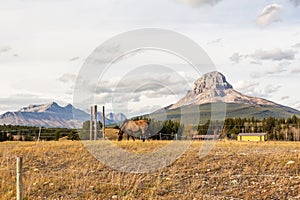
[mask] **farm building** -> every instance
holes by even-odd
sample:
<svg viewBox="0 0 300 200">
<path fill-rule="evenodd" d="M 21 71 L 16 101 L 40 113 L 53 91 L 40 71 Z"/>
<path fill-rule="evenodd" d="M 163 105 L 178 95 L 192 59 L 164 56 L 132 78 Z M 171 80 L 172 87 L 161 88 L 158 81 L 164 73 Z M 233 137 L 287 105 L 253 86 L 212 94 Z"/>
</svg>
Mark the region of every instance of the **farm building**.
<svg viewBox="0 0 300 200">
<path fill-rule="evenodd" d="M 266 133 L 240 133 L 238 136 L 238 141 L 266 141 Z"/>
<path fill-rule="evenodd" d="M 192 139 L 195 140 L 215 140 L 219 139 L 219 136 L 217 135 L 193 135 Z"/>
</svg>

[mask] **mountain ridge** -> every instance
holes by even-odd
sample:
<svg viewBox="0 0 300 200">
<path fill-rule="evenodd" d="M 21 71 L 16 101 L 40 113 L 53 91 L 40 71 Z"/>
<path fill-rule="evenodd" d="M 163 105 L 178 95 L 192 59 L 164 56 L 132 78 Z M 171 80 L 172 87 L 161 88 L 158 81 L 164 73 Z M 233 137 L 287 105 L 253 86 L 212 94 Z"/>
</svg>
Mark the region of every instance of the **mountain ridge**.
<svg viewBox="0 0 300 200">
<path fill-rule="evenodd" d="M 161 111 L 167 111 L 168 119 L 180 119 L 180 109 L 184 107 L 190 109 L 190 118 L 199 114 L 199 113 L 194 113 L 195 107 L 193 106 L 200 106 L 200 113 L 205 119 L 210 117 L 212 104 L 217 104 L 220 102 L 226 103 L 227 107 L 226 113 L 227 117 L 254 117 L 258 119 L 271 116 L 278 118 L 286 118 L 295 115 L 300 116 L 300 111 L 293 108 L 276 103 L 262 98 L 245 95 L 235 90 L 231 84 L 227 82 L 226 78 L 222 73 L 215 71 L 203 75 L 203 76 L 195 81 L 193 89 L 188 91 L 186 95 L 177 102 L 152 113 L 159 116 Z M 14 112 L 7 112 L 1 115 L 0 116 L 0 124 L 25 125 L 52 127 L 81 128 L 83 122 L 90 119 L 89 111 L 84 111 L 76 108 L 71 104 L 64 106 L 60 106 L 55 102 L 38 105 L 30 105 Z M 123 113 L 107 113 L 105 116 L 106 125 L 120 123 L 127 119 Z M 102 122 L 102 113 L 98 111 L 98 119 Z"/>
<path fill-rule="evenodd" d="M 23 125 L 35 126 L 52 127 L 77 128 L 81 128 L 84 121 L 90 120 L 90 114 L 82 110 L 76 108 L 71 104 L 64 106 L 60 106 L 57 102 L 52 102 L 52 103 L 36 105 L 31 105 L 24 107 L 19 110 L 14 112 L 10 112 L 10 111 L 0 115 L 0 124 Z M 113 114 L 115 113 L 110 113 L 105 116 L 105 121 L 107 125 L 118 123 L 122 121 L 126 120 L 125 115 L 121 113 Z M 97 116 L 100 122 L 102 120 L 102 113 L 98 112 Z"/>
<path fill-rule="evenodd" d="M 236 91 L 231 84 L 227 82 L 226 77 L 221 73 L 217 71 L 215 71 L 205 74 L 200 78 L 194 82 L 194 86 L 193 90 L 189 90 L 186 95 L 177 102 L 167 107 L 169 110 L 181 107 L 187 105 L 199 105 L 209 103 L 215 103 L 221 101 L 227 103 L 255 104 L 262 105 L 281 105 L 274 102 L 267 100 L 263 98 L 248 96 L 250 95 L 245 95 L 240 92 Z"/>
<path fill-rule="evenodd" d="M 151 114 L 158 115 L 162 112 L 167 112 L 168 119 L 180 119 L 180 109 L 183 108 L 189 110 L 190 117 L 198 113 L 193 113 L 192 110 L 200 110 L 200 116 L 210 116 L 211 112 L 207 107 L 212 107 L 212 104 L 225 103 L 227 108 L 226 113 L 226 117 L 251 117 L 253 116 L 260 119 L 271 116 L 278 118 L 285 118 L 293 116 L 291 115 L 296 115 L 300 116 L 300 111 L 296 109 L 276 103 L 267 99 L 245 95 L 235 90 L 231 84 L 227 82 L 226 77 L 221 73 L 217 71 L 212 71 L 204 75 L 195 81 L 193 89 L 187 91 L 187 94 L 175 103 L 154 112 Z M 203 119 L 208 120 L 208 117 L 202 117 Z M 195 106 L 200 106 L 196 109 Z"/>
</svg>

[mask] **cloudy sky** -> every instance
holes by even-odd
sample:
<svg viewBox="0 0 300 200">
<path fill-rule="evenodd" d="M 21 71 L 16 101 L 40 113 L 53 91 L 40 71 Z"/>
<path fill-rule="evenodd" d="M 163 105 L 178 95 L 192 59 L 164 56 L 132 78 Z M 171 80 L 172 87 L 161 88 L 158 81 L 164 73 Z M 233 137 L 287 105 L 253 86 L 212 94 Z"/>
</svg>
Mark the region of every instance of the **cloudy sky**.
<svg viewBox="0 0 300 200">
<path fill-rule="evenodd" d="M 175 31 L 188 37 L 200 45 L 213 61 L 217 69 L 224 74 L 235 89 L 246 94 L 266 98 L 281 104 L 300 109 L 300 102 L 298 88 L 300 73 L 300 0 L 279 0 L 275 1 L 263 0 L 240 1 L 232 0 L 167 0 L 163 1 L 143 0 L 31 0 L 2 0 L 0 8 L 0 65 L 1 69 L 0 78 L 1 89 L 0 104 L 0 113 L 17 110 L 30 104 L 46 103 L 56 101 L 63 105 L 73 102 L 73 90 L 76 78 L 83 84 L 90 85 L 86 80 L 80 80 L 78 74 L 87 57 L 103 42 L 120 33 L 141 28 L 161 28 Z M 129 90 L 125 99 L 129 101 L 127 114 L 132 115 L 148 112 L 169 104 L 180 98 L 199 76 L 182 61 L 163 52 L 147 51 L 125 57 L 109 69 L 98 84 L 95 91 L 95 98 L 97 103 L 106 105 L 112 111 L 112 98 L 117 102 L 120 96 L 112 97 L 116 87 L 123 88 L 123 92 Z M 140 74 L 139 82 L 144 80 L 143 72 L 137 66 L 146 66 L 154 63 L 159 64 L 147 68 L 157 69 L 161 65 L 168 66 L 177 72 L 170 75 L 165 69 L 160 74 L 155 69 L 145 74 L 151 74 L 150 84 L 137 87 L 130 74 L 132 65 L 136 67 L 135 73 Z M 179 75 L 182 79 L 174 82 L 174 78 Z M 121 79 L 128 80 L 120 84 Z"/>
</svg>

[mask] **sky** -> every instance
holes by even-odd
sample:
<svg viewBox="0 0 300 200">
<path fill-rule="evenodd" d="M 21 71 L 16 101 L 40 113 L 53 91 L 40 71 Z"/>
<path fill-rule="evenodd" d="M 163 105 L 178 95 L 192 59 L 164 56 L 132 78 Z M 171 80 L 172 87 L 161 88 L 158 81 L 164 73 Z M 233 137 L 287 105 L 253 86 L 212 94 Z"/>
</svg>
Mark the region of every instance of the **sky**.
<svg viewBox="0 0 300 200">
<path fill-rule="evenodd" d="M 86 80 L 80 80 L 80 72 L 86 60 L 97 47 L 114 36 L 133 30 L 148 28 L 168 29 L 183 35 L 197 43 L 207 54 L 213 62 L 217 70 L 224 74 L 235 89 L 245 94 L 264 98 L 293 108 L 300 109 L 300 102 L 298 88 L 300 73 L 300 11 L 300 0 L 279 0 L 275 1 L 263 0 L 240 1 L 232 0 L 167 0 L 163 1 L 143 0 L 27 0 L 1 0 L 0 15 L 0 82 L 1 86 L 0 107 L 0 114 L 9 111 L 15 111 L 30 104 L 43 104 L 55 101 L 62 105 L 73 103 L 75 82 L 86 85 L 93 84 L 95 103 L 107 106 L 108 111 L 121 111 L 131 116 L 150 112 L 175 102 L 185 95 L 187 90 L 192 89 L 194 81 L 202 75 L 196 72 L 183 60 L 166 52 L 150 50 L 142 51 L 128 55 L 114 63 L 99 79 L 97 83 L 91 83 Z M 126 109 L 113 109 L 121 101 L 126 101 Z M 122 95 L 118 96 L 116 91 L 122 89 Z M 87 105 L 81 109 L 86 109 L 91 105 Z M 139 87 L 136 81 L 136 76 L 139 82 Z M 173 69 L 169 73 L 167 69 Z"/>
</svg>

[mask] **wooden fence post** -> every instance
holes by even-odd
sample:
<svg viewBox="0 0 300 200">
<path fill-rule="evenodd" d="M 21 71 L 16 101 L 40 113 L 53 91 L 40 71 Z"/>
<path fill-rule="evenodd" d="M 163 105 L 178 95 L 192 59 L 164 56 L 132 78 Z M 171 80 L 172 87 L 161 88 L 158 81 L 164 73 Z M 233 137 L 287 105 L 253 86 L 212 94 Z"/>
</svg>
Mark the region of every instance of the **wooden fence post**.
<svg viewBox="0 0 300 200">
<path fill-rule="evenodd" d="M 103 106 L 102 117 L 102 129 L 103 139 L 105 139 L 105 106 Z"/>
<path fill-rule="evenodd" d="M 92 141 L 92 140 L 93 136 L 92 138 L 93 124 L 93 106 L 91 106 L 90 117 L 90 141 Z"/>
<path fill-rule="evenodd" d="M 17 200 L 22 200 L 22 157 L 17 157 L 16 169 L 16 173 L 17 177 L 16 178 L 16 186 Z"/>
<path fill-rule="evenodd" d="M 94 133 L 94 139 L 96 142 L 97 138 L 97 111 L 98 113 L 97 109 L 97 105 L 94 105 L 94 114 L 95 116 L 94 115 L 95 119 L 94 130 L 95 128 Z"/>
<path fill-rule="evenodd" d="M 41 125 L 39 128 L 39 132 L 37 140 L 39 142 L 40 141 L 41 131 Z"/>
</svg>

